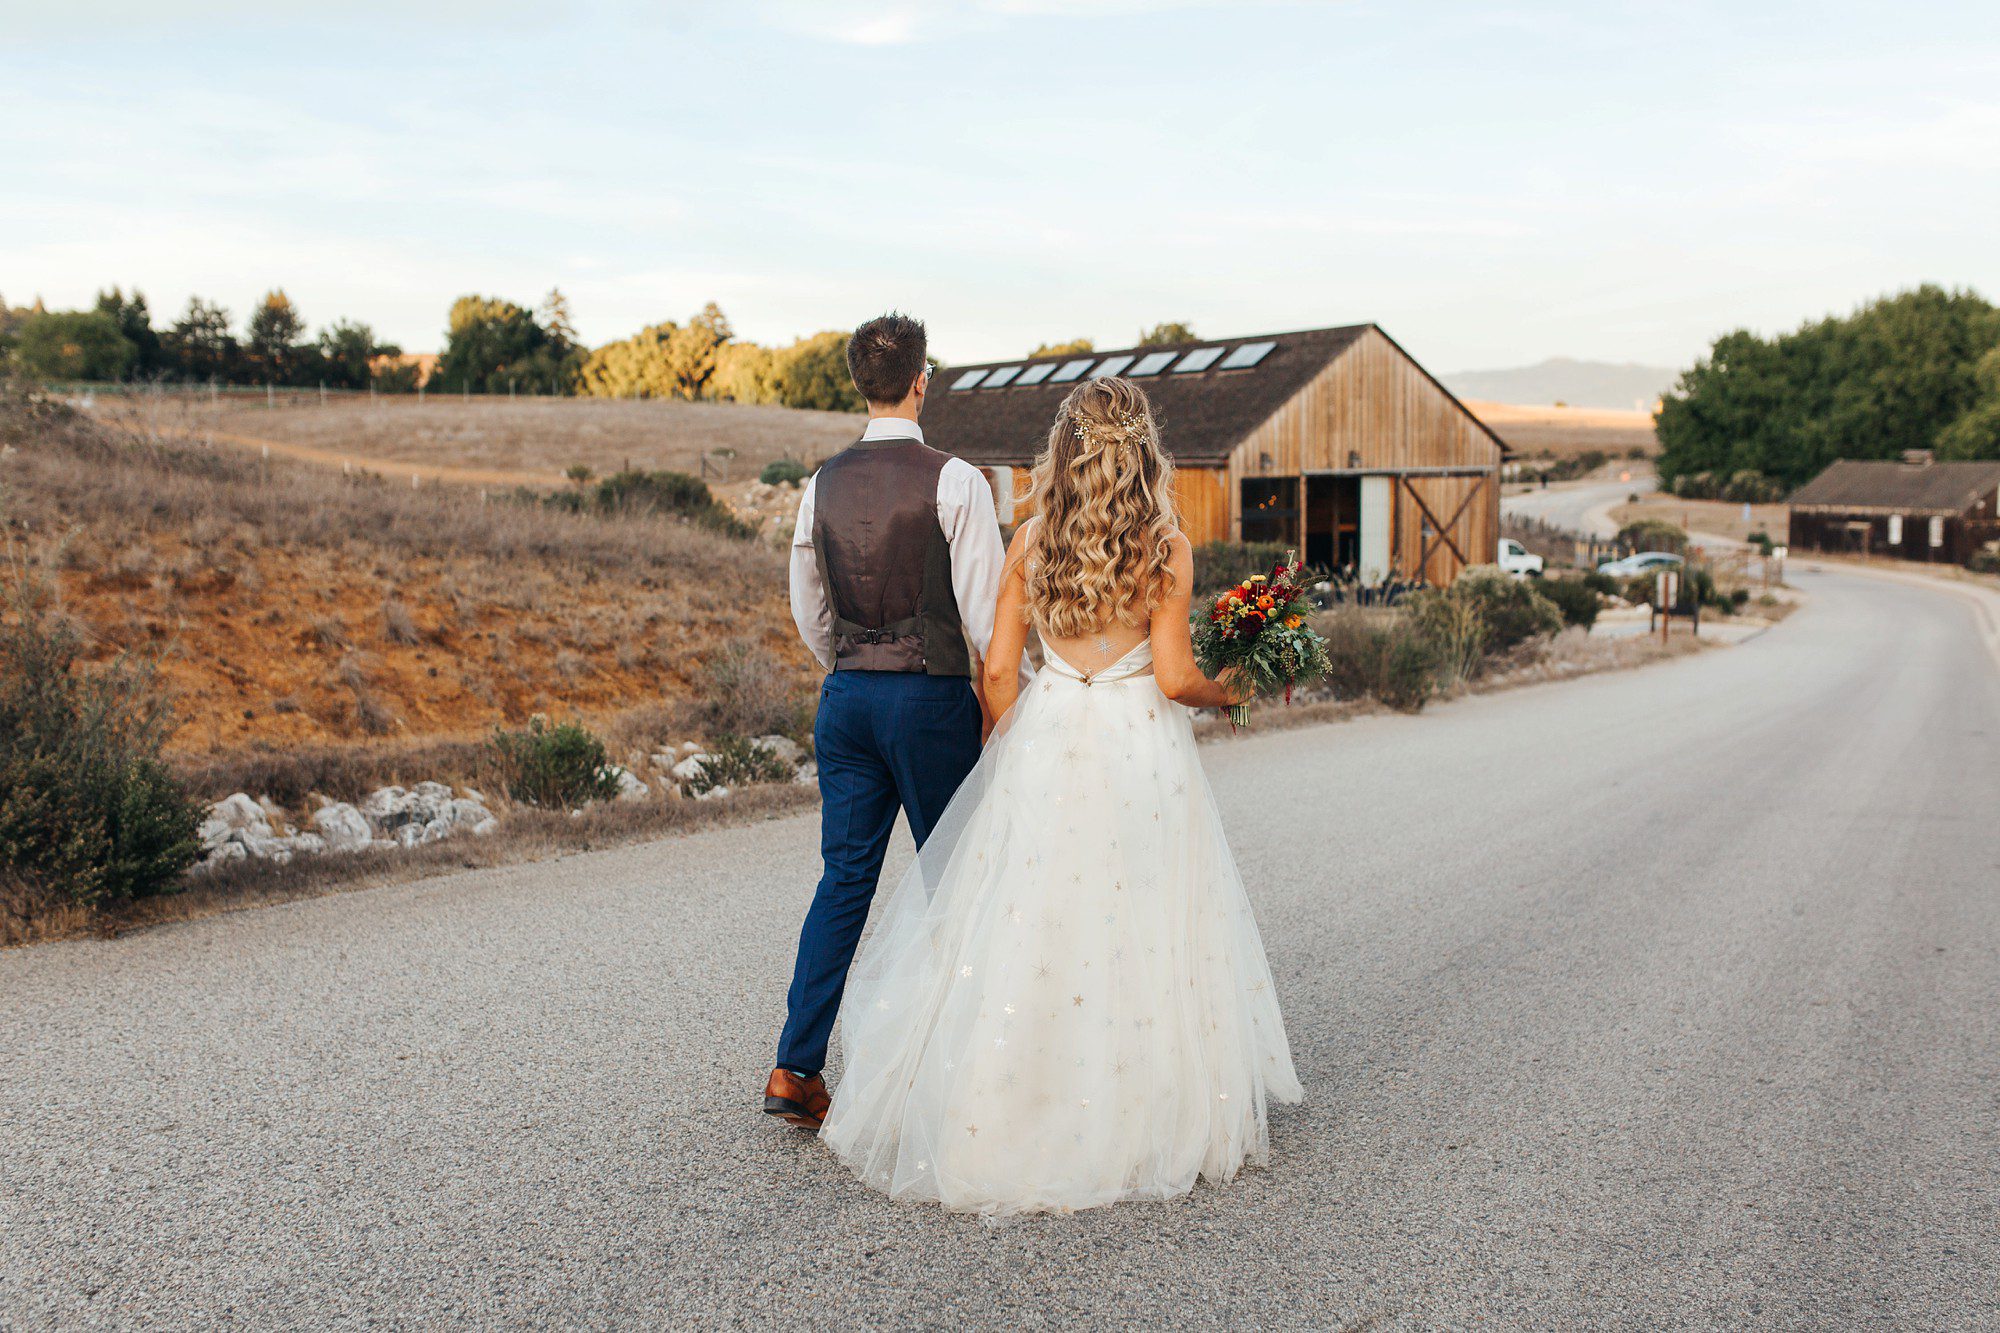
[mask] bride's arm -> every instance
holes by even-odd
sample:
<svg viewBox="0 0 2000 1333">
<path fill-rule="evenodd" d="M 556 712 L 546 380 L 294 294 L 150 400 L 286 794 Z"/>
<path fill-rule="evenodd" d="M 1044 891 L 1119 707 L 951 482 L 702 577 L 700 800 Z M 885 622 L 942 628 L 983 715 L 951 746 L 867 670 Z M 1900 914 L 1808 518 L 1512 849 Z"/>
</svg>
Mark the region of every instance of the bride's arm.
<svg viewBox="0 0 2000 1333">
<path fill-rule="evenodd" d="M 984 703 L 988 733 L 1017 701 L 1020 687 L 1019 670 L 1027 639 L 1025 557 L 1028 522 L 1018 528 L 1008 551 L 1001 578 L 992 637 L 982 671 Z"/>
<path fill-rule="evenodd" d="M 1170 586 L 1152 615 L 1150 629 L 1154 670 L 1159 688 L 1169 699 L 1193 708 L 1222 707 L 1245 700 L 1251 691 L 1203 675 L 1195 660 L 1191 638 L 1190 615 L 1193 574 L 1192 547 L 1185 535 L 1174 533 L 1169 565 Z"/>
</svg>

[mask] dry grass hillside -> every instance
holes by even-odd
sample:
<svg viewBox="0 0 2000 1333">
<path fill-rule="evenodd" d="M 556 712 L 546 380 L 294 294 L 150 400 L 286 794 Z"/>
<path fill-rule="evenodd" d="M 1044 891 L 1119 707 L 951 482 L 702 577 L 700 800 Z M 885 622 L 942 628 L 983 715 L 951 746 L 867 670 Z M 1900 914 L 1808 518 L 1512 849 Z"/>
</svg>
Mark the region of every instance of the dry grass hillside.
<svg viewBox="0 0 2000 1333">
<path fill-rule="evenodd" d="M 310 396 L 281 400 L 272 408 L 256 397 L 211 403 L 199 395 L 183 398 L 152 395 L 101 404 L 99 416 L 148 433 L 186 429 L 217 443 L 256 450 L 267 441 L 275 452 L 326 464 L 384 468 L 407 465 L 426 477 L 503 485 L 560 485 L 567 470 L 578 463 L 601 475 L 627 468 L 697 472 L 704 452 L 735 481 L 754 477 L 764 464 L 784 456 L 813 463 L 854 441 L 863 424 L 857 415 L 713 402 L 434 396 L 335 397 L 323 406 Z"/>
<path fill-rule="evenodd" d="M 1651 414 L 1639 411 L 1515 404 L 1467 399 L 1465 405 L 1523 457 L 1568 457 L 1594 450 L 1617 456 L 1654 456 L 1659 450 Z"/>
<path fill-rule="evenodd" d="M 674 518 L 581 516 L 463 488 L 407 486 L 200 442 L 200 420 L 151 420 L 146 429 L 107 425 L 62 408 L 15 400 L 0 405 L 0 522 L 18 550 L 57 573 L 67 614 L 86 625 L 100 660 L 133 650 L 158 657 L 179 718 L 170 746 L 183 764 L 228 766 L 249 756 L 355 750 L 378 754 L 475 737 L 538 712 L 584 717 L 638 746 L 659 738 L 635 734 L 635 715 L 659 733 L 735 691 L 714 689 L 716 672 L 755 677 L 756 695 L 795 701 L 816 673 L 790 633 L 780 552 L 767 543 L 731 539 Z"/>
</svg>

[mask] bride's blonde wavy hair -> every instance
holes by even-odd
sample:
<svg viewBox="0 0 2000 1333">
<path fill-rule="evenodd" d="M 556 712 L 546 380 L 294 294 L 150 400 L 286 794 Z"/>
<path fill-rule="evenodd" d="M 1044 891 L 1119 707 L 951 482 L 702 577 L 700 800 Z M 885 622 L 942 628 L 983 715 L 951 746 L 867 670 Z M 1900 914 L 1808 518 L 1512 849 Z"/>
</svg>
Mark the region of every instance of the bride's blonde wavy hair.
<svg viewBox="0 0 2000 1333">
<path fill-rule="evenodd" d="M 1111 624 L 1142 625 L 1168 591 L 1171 538 L 1175 530 L 1172 462 L 1162 449 L 1150 404 L 1143 390 L 1127 379 L 1110 377 L 1080 383 L 1061 403 L 1046 447 L 1033 466 L 1029 498 L 1038 515 L 1026 551 L 1027 610 L 1030 618 L 1056 637 L 1074 638 Z"/>
</svg>

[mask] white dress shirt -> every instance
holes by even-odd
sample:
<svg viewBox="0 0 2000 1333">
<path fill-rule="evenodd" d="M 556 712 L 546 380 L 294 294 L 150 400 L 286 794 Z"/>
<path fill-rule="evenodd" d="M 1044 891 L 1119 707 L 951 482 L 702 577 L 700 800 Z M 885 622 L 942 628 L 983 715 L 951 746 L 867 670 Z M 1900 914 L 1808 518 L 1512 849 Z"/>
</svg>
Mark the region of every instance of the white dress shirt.
<svg viewBox="0 0 2000 1333">
<path fill-rule="evenodd" d="M 958 457 L 950 457 L 939 474 L 935 504 L 939 521 L 950 548 L 952 587 L 976 674 L 987 655 L 994 627 L 998 592 L 1005 559 L 991 489 L 982 471 Z M 790 600 L 795 623 L 804 642 L 825 670 L 833 670 L 832 607 L 812 548 L 816 477 L 807 481 L 800 505 L 790 555 Z M 868 421 L 862 440 L 909 439 L 923 442 L 923 432 L 915 420 L 879 416 Z"/>
</svg>

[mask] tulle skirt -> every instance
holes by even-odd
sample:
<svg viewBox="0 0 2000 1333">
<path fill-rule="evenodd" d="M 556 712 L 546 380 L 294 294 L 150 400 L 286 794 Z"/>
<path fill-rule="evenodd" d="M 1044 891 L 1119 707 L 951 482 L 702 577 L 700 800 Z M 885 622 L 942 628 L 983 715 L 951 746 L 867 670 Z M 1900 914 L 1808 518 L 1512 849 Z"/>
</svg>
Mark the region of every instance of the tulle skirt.
<svg viewBox="0 0 2000 1333">
<path fill-rule="evenodd" d="M 892 1195 L 993 1214 L 1081 1209 L 1122 1200 L 1172 1198 L 1268 1158 L 1267 1103 L 1301 1097 L 1262 943 L 1199 762 L 1188 710 L 1165 699 L 1147 668 L 1145 647 L 1089 681 L 1051 653 L 888 902 L 851 971 L 841 1014 L 846 1063 L 822 1137 L 866 1182 Z"/>
</svg>

